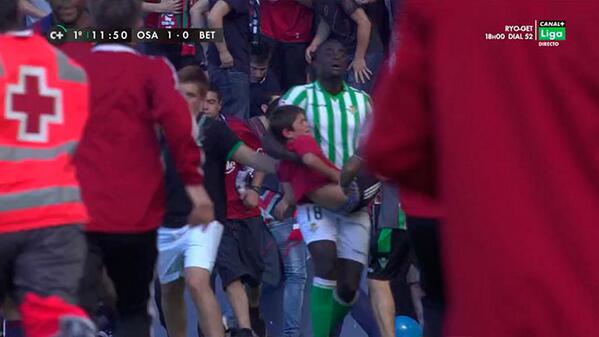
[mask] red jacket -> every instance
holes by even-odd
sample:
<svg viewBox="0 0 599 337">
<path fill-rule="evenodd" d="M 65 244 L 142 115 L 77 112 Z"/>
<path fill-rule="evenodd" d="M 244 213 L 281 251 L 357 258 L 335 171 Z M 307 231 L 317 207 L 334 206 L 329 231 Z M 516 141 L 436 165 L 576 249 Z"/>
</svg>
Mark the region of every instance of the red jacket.
<svg viewBox="0 0 599 337">
<path fill-rule="evenodd" d="M 295 0 L 265 0 L 260 3 L 259 16 L 260 14 L 260 28 L 262 33 L 272 39 L 283 42 L 292 43 L 307 43 L 311 42 L 312 36 L 313 10 L 299 3 Z"/>
<path fill-rule="evenodd" d="M 133 233 L 156 229 L 162 221 L 165 202 L 163 167 L 160 158 L 158 131 L 162 129 L 166 137 L 169 148 L 175 159 L 176 166 L 184 184 L 191 185 L 203 183 L 200 171 L 200 151 L 192 137 L 192 118 L 186 103 L 175 87 L 175 73 L 163 59 L 146 57 L 138 54 L 131 48 L 120 45 L 101 45 L 94 48 L 91 53 L 82 63 L 88 74 L 91 88 L 90 117 L 77 153 L 76 162 L 84 200 L 91 216 L 87 231 L 118 233 Z"/>
<path fill-rule="evenodd" d="M 88 90 L 87 79 L 83 69 L 58 50 L 47 43 L 44 38 L 33 34 L 29 31 L 18 35 L 0 34 L 0 233 L 20 231 L 69 224 L 83 224 L 88 218 L 80 197 L 79 185 L 76 179 L 72 158 L 88 115 Z"/>
<path fill-rule="evenodd" d="M 599 336 L 599 252 L 597 248 L 599 209 L 599 50 L 594 28 L 599 20 L 599 1 L 480 1 L 406 0 L 400 19 L 399 45 L 394 66 L 389 69 L 374 98 L 374 123 L 365 151 L 372 167 L 384 175 L 393 177 L 403 188 L 439 198 L 447 215 L 442 228 L 443 255 L 448 289 L 447 336 L 492 337 L 523 336 Z M 534 25 L 535 20 L 566 20 L 566 38 L 556 47 L 545 47 L 522 33 L 523 40 L 509 40 L 505 25 Z M 504 41 L 485 39 L 486 34 L 505 33 Z"/>
</svg>

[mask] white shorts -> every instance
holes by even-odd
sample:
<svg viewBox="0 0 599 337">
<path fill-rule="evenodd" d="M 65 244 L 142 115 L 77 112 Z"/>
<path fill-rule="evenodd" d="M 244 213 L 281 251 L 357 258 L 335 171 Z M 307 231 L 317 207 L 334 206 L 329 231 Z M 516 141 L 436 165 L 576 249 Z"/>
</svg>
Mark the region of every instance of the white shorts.
<svg viewBox="0 0 599 337">
<path fill-rule="evenodd" d="M 172 282 L 184 276 L 184 269 L 190 267 L 197 267 L 205 269 L 212 273 L 215 263 L 218 250 L 224 227 L 219 222 L 213 221 L 204 231 L 202 226 L 191 226 L 187 225 L 181 228 L 159 228 L 158 233 L 158 261 L 157 266 L 160 283 L 164 284 Z"/>
<path fill-rule="evenodd" d="M 364 209 L 346 216 L 312 204 L 303 204 L 298 207 L 297 218 L 304 241 L 308 244 L 315 241 L 327 240 L 336 242 L 338 257 L 355 261 L 367 266 L 368 258 L 371 222 L 369 215 Z"/>
</svg>

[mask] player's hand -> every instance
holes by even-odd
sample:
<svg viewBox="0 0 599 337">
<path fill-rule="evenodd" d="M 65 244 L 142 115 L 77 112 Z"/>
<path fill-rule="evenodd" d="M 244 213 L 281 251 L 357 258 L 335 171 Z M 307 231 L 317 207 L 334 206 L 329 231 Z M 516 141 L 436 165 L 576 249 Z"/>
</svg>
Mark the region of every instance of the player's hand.
<svg viewBox="0 0 599 337">
<path fill-rule="evenodd" d="M 162 13 L 170 13 L 177 14 L 182 12 L 182 0 L 162 0 L 160 3 L 160 8 Z"/>
<path fill-rule="evenodd" d="M 306 49 L 305 54 L 305 58 L 308 64 L 312 63 L 313 56 L 315 53 L 318 47 L 316 44 L 310 44 Z"/>
<path fill-rule="evenodd" d="M 255 190 L 251 189 L 246 189 L 241 193 L 240 197 L 243 202 L 245 207 L 248 209 L 252 209 L 258 206 L 260 197 L 259 196 L 259 195 Z"/>
<path fill-rule="evenodd" d="M 219 53 L 219 57 L 221 62 L 221 68 L 229 68 L 233 67 L 234 63 L 234 60 L 232 56 L 228 50 L 224 51 Z"/>
<path fill-rule="evenodd" d="M 354 58 L 354 59 L 350 65 L 349 64 L 348 70 L 349 70 L 353 69 L 354 75 L 354 77 L 358 83 L 366 83 L 371 78 L 372 72 L 367 66 L 364 58 Z"/>
<path fill-rule="evenodd" d="M 187 192 L 192 202 L 193 207 L 188 217 L 188 223 L 192 226 L 196 225 L 200 225 L 206 227 L 213 221 L 215 220 L 214 205 L 212 201 L 207 193 L 205 189 L 202 185 L 196 185 L 192 186 L 186 186 Z"/>
</svg>

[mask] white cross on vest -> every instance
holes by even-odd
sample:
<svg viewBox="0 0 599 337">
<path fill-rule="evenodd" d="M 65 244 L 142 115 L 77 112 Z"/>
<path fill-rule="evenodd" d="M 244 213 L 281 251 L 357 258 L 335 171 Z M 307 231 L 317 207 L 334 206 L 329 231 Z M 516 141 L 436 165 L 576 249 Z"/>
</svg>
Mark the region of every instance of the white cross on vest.
<svg viewBox="0 0 599 337">
<path fill-rule="evenodd" d="M 55 88 L 49 88 L 47 84 L 47 78 L 46 69 L 41 67 L 25 66 L 19 67 L 19 82 L 16 84 L 11 84 L 7 85 L 6 94 L 6 108 L 5 115 L 7 120 L 15 120 L 20 122 L 17 138 L 18 140 L 32 142 L 48 142 L 49 132 L 49 124 L 63 124 L 62 90 Z"/>
</svg>

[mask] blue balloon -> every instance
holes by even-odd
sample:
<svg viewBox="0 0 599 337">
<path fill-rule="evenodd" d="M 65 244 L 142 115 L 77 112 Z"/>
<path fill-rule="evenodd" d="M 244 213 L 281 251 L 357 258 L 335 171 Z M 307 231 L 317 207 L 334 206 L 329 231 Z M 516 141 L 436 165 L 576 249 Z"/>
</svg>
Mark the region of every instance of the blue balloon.
<svg viewBox="0 0 599 337">
<path fill-rule="evenodd" d="M 410 317 L 406 316 L 401 316 L 396 316 L 395 322 L 396 326 L 396 337 L 422 337 L 423 332 L 421 327 L 418 322 Z"/>
</svg>

